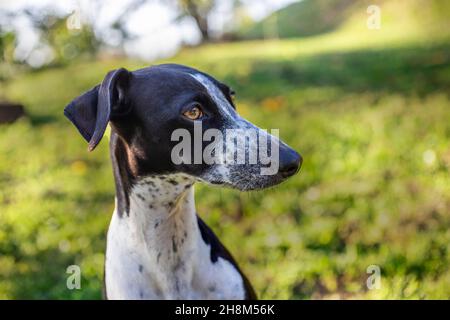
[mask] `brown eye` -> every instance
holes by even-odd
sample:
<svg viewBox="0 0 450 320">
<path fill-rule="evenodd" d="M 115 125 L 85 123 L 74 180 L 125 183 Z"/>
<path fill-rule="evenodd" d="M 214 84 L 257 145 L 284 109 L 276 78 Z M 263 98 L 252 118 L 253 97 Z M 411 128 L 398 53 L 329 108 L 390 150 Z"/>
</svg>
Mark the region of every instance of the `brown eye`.
<svg viewBox="0 0 450 320">
<path fill-rule="evenodd" d="M 184 116 L 191 120 L 196 120 L 200 119 L 204 115 L 202 111 L 199 106 L 196 105 L 191 108 L 183 113 Z"/>
</svg>

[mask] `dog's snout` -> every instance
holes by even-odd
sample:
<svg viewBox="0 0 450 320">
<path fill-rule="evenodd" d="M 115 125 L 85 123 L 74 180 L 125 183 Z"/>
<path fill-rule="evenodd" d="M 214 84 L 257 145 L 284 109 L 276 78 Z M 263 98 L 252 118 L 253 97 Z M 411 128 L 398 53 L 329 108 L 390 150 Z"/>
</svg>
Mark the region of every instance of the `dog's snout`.
<svg viewBox="0 0 450 320">
<path fill-rule="evenodd" d="M 297 152 L 290 148 L 286 148 L 283 150 L 281 150 L 280 157 L 279 169 L 279 173 L 285 178 L 289 177 L 297 173 L 299 170 L 301 166 L 303 160 L 301 156 Z"/>
</svg>

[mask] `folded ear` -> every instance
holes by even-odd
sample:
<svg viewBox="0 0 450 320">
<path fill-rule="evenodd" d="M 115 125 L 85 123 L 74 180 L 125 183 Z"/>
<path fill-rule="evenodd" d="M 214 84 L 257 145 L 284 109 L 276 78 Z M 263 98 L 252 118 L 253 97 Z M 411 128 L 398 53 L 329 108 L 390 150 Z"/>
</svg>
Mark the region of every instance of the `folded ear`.
<svg viewBox="0 0 450 320">
<path fill-rule="evenodd" d="M 126 94 L 131 75 L 126 69 L 122 68 L 116 70 L 110 71 L 100 85 L 95 87 L 72 101 L 64 110 L 65 115 L 77 128 L 80 133 L 89 144 L 89 151 L 93 150 L 101 140 L 103 136 L 111 116 L 120 115 L 125 113 L 129 110 L 129 105 Z"/>
</svg>

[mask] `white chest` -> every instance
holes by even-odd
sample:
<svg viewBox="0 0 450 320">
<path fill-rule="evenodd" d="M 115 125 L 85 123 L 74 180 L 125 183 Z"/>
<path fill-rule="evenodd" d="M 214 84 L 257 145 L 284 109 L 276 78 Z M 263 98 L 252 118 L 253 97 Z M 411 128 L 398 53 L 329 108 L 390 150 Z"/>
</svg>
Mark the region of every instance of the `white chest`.
<svg viewBox="0 0 450 320">
<path fill-rule="evenodd" d="M 190 216 L 182 215 L 183 219 L 166 223 L 157 218 L 144 221 L 136 221 L 131 211 L 130 217 L 120 217 L 114 212 L 108 233 L 105 272 L 105 279 L 106 291 L 108 299 L 245 299 L 245 293 L 243 280 L 240 274 L 230 262 L 219 257 L 213 264 L 211 260 L 211 247 L 203 241 L 197 223 Z"/>
</svg>

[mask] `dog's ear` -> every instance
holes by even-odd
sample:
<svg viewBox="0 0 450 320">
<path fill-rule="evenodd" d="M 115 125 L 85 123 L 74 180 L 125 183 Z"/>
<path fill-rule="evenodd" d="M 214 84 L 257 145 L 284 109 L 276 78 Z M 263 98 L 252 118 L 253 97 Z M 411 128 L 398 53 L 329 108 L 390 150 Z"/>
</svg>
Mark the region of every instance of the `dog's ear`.
<svg viewBox="0 0 450 320">
<path fill-rule="evenodd" d="M 110 71 L 100 85 L 95 87 L 72 101 L 64 110 L 65 115 L 77 128 L 80 133 L 89 144 L 89 151 L 93 151 L 102 138 L 111 117 L 119 116 L 129 111 L 129 102 L 126 95 L 131 74 L 126 69 L 122 68 L 116 70 Z"/>
</svg>

